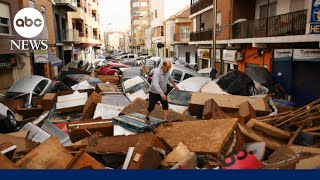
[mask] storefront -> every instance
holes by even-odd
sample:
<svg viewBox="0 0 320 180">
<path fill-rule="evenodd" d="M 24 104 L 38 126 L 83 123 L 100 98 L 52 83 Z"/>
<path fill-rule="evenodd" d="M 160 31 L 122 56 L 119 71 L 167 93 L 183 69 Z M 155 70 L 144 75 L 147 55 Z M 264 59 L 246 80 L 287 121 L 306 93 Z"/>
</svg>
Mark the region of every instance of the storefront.
<svg viewBox="0 0 320 180">
<path fill-rule="evenodd" d="M 198 69 L 200 69 L 198 70 L 207 68 L 211 67 L 210 63 L 211 57 L 210 49 L 198 49 L 197 53 L 198 55 Z"/>
<path fill-rule="evenodd" d="M 292 59 L 293 55 L 293 49 L 276 49 L 273 54 L 272 71 L 272 76 L 275 84 L 279 84 L 285 89 L 287 93 L 292 94 L 293 71 L 293 63 Z"/>
<path fill-rule="evenodd" d="M 242 59 L 240 58 L 242 58 L 240 53 L 237 52 L 237 50 L 223 50 L 223 58 L 222 56 L 223 62 L 223 68 L 224 66 L 223 72 L 224 74 L 228 73 L 228 72 L 233 70 L 238 69 L 238 65 L 237 61 Z"/>
<path fill-rule="evenodd" d="M 320 73 L 320 49 L 294 49 L 293 54 L 293 100 L 298 106 L 302 106 L 307 104 L 315 100 L 320 98 L 320 79 L 319 81 Z"/>
</svg>

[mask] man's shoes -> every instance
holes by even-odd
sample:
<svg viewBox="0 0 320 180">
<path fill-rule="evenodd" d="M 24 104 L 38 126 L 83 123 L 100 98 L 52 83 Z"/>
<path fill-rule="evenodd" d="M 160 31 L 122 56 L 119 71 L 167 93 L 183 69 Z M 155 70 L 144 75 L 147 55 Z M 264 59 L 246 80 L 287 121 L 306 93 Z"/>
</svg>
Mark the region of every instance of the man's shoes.
<svg viewBox="0 0 320 180">
<path fill-rule="evenodd" d="M 150 118 L 149 117 L 145 117 L 144 123 L 146 124 L 150 124 Z"/>
</svg>

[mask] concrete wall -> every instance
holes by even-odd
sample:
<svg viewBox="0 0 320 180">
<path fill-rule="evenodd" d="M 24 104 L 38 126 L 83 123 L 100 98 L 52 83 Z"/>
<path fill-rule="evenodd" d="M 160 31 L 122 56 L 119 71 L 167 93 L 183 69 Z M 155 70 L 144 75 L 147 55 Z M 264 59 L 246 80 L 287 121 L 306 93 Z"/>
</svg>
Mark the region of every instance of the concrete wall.
<svg viewBox="0 0 320 180">
<path fill-rule="evenodd" d="M 171 21 L 166 21 L 165 24 L 165 40 L 167 48 L 173 43 L 174 43 L 174 38 L 175 28 L 175 24 L 174 20 L 169 20 Z"/>
<path fill-rule="evenodd" d="M 151 0 L 151 15 L 153 15 L 153 17 L 151 17 L 151 28 L 154 28 L 159 26 L 163 26 L 163 21 L 165 20 L 164 17 L 164 0 Z M 155 18 L 155 12 L 157 9 L 157 18 Z"/>
</svg>

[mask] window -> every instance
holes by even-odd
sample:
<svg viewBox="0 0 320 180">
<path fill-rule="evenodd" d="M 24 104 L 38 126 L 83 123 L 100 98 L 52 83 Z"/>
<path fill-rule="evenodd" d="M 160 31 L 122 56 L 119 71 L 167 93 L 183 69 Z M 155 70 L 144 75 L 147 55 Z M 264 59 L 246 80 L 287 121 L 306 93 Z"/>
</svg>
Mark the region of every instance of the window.
<svg viewBox="0 0 320 180">
<path fill-rule="evenodd" d="M 158 17 L 157 10 L 155 10 L 155 18 L 157 18 Z"/>
<path fill-rule="evenodd" d="M 132 7 L 139 7 L 139 2 L 133 2 L 132 5 Z"/>
<path fill-rule="evenodd" d="M 0 3 L 0 34 L 11 34 L 11 30 L 10 15 L 9 5 L 4 3 Z"/>
<path fill-rule="evenodd" d="M 43 80 L 39 83 L 38 83 L 36 87 L 34 88 L 33 93 L 40 95 L 45 88 L 47 86 L 48 82 L 47 80 Z"/>
<path fill-rule="evenodd" d="M 148 2 L 141 2 L 140 6 L 141 4 L 141 7 L 148 7 Z"/>
<path fill-rule="evenodd" d="M 189 74 L 186 73 L 183 80 L 185 80 L 189 78 L 194 77 L 193 75 Z"/>
<path fill-rule="evenodd" d="M 268 4 L 260 6 L 260 19 L 264 19 L 267 18 L 268 14 Z M 269 17 L 276 16 L 277 2 L 272 2 L 274 3 L 270 3 L 269 6 Z"/>
<path fill-rule="evenodd" d="M 131 15 L 135 16 L 139 16 L 140 14 L 140 12 L 138 11 L 133 11 L 133 14 Z"/>
<path fill-rule="evenodd" d="M 146 11 L 140 11 L 140 16 L 147 16 L 148 14 L 148 12 Z"/>
<path fill-rule="evenodd" d="M 180 82 L 183 74 L 183 72 L 177 70 L 173 70 L 172 74 L 171 75 L 174 80 Z"/>
<path fill-rule="evenodd" d="M 217 31 L 220 31 L 221 29 L 221 25 L 222 21 L 221 23 L 222 19 L 222 16 L 220 11 L 218 14 L 217 12 L 217 20 L 216 25 Z"/>
</svg>

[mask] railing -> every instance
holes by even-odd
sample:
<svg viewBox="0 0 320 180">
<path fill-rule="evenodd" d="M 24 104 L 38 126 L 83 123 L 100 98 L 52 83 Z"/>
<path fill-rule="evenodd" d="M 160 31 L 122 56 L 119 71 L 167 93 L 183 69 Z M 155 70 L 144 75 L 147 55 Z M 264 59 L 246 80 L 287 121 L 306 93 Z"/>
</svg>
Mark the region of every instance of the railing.
<svg viewBox="0 0 320 180">
<path fill-rule="evenodd" d="M 80 40 L 79 31 L 74 29 L 70 29 L 66 30 L 62 30 L 62 41 L 73 42 L 79 42 Z"/>
<path fill-rule="evenodd" d="M 213 5 L 213 0 L 200 0 L 194 4 L 192 4 L 191 9 L 191 14 L 194 14 L 212 5 Z"/>
<path fill-rule="evenodd" d="M 175 34 L 174 35 L 174 41 L 177 42 L 189 42 L 190 40 L 190 33 L 177 33 Z"/>
<path fill-rule="evenodd" d="M 67 3 L 73 6 L 74 7 L 81 7 L 79 6 L 78 6 L 78 2 L 75 0 L 54 0 L 56 4 L 57 3 Z"/>
<path fill-rule="evenodd" d="M 234 25 L 232 29 L 233 39 L 251 38 L 262 37 L 286 36 L 291 35 L 301 35 L 305 34 L 306 29 L 307 17 L 307 10 L 299 11 L 281 15 L 275 16 L 269 18 L 263 19 L 253 20 L 240 23 Z"/>
<path fill-rule="evenodd" d="M 195 41 L 207 41 L 212 40 L 213 34 L 213 33 L 212 29 L 207 29 L 209 30 L 204 30 L 196 32 L 191 32 L 190 35 L 190 41 L 194 42 Z"/>
</svg>

